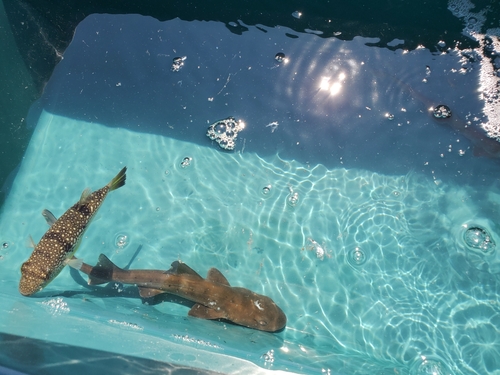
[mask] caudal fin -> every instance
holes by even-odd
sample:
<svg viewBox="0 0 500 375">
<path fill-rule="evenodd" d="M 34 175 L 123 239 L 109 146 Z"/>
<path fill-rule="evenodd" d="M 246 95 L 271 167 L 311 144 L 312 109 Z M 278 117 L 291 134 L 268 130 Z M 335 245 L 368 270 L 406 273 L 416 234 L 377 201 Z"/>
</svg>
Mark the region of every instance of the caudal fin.
<svg viewBox="0 0 500 375">
<path fill-rule="evenodd" d="M 88 274 L 89 278 L 88 283 L 90 285 L 97 285 L 113 281 L 113 275 L 114 275 L 123 270 L 118 267 L 103 254 L 99 256 L 98 262 L 92 269 Z"/>
<path fill-rule="evenodd" d="M 125 185 L 126 177 L 126 173 L 127 167 L 125 167 L 108 183 L 109 191 L 112 191 L 117 189 Z"/>
</svg>

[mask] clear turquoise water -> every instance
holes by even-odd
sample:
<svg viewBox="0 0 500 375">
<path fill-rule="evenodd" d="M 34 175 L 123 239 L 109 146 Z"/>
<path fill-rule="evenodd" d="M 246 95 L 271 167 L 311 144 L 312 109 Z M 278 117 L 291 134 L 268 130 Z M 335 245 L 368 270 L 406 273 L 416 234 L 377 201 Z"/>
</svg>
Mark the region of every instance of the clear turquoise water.
<svg viewBox="0 0 500 375">
<path fill-rule="evenodd" d="M 161 23 L 148 17 L 95 15 L 84 20 L 32 114 L 33 136 L 0 217 L 3 310 L 0 314 L 0 331 L 10 334 L 225 372 L 278 370 L 299 373 L 364 374 L 498 374 L 499 362 L 499 289 L 500 255 L 492 245 L 485 251 L 466 244 L 464 237 L 475 227 L 484 228 L 498 245 L 499 165 L 495 159 L 474 157 L 472 140 L 453 130 L 453 123 L 480 123 L 482 103 L 477 97 L 479 63 L 464 59 L 459 50 L 440 55 L 424 50 L 406 51 L 367 47 L 370 40 L 358 38 L 348 43 L 301 33 L 298 38 L 286 37 L 287 29 L 252 28 L 239 37 L 220 24 L 174 20 Z M 84 187 L 101 188 L 125 164 L 128 168 L 127 186 L 110 194 L 88 231 L 77 255 L 92 264 L 102 252 L 122 267 L 166 269 L 179 258 L 201 274 L 216 266 L 231 283 L 270 296 L 288 315 L 286 330 L 274 335 L 218 322 L 203 321 L 187 317 L 187 306 L 167 300 L 143 305 L 133 287 L 89 287 L 75 271 L 66 270 L 42 292 L 30 299 L 18 294 L 19 266 L 32 252 L 24 243 L 30 234 L 37 241 L 47 229 L 41 211 L 47 207 L 58 217 L 78 199 Z M 204 135 L 210 123 L 232 115 L 245 121 L 234 152 L 225 152 Z M 443 102 L 453 108 L 452 122 L 435 122 L 427 108 Z M 171 71 L 173 57 L 187 57 L 180 71 Z M 282 50 L 289 58 L 288 64 L 276 63 L 274 55 Z M 188 166 L 181 165 L 185 157 L 191 158 Z"/>
</svg>

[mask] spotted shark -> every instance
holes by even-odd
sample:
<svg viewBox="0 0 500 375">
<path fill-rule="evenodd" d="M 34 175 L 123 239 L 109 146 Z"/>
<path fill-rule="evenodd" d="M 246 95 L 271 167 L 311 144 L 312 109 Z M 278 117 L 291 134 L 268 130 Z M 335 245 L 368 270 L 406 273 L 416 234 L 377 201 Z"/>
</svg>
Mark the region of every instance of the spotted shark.
<svg viewBox="0 0 500 375">
<path fill-rule="evenodd" d="M 88 188 L 84 190 L 78 202 L 71 207 L 58 220 L 46 209 L 42 213 L 50 227 L 36 246 L 31 239 L 34 249 L 28 260 L 21 265 L 21 277 L 19 285 L 19 290 L 22 295 L 29 296 L 40 291 L 50 283 L 61 271 L 68 264 L 78 269 L 80 261 L 73 257 L 79 245 L 85 231 L 106 197 L 108 193 L 119 188 L 125 184 L 126 176 L 126 166 L 106 185 L 101 189 L 91 192 Z"/>
<path fill-rule="evenodd" d="M 186 264 L 178 261 L 173 262 L 170 269 L 166 271 L 158 270 L 127 270 L 119 268 L 102 253 L 94 267 L 82 262 L 80 270 L 89 276 L 88 282 L 90 286 L 111 282 L 117 282 L 125 284 L 135 284 L 139 289 L 140 297 L 147 298 L 164 293 L 172 294 L 189 300 L 195 303 L 187 315 L 203 319 L 223 319 L 239 325 L 263 331 L 273 332 L 281 330 L 285 327 L 287 319 L 284 313 L 271 298 L 256 293 L 242 287 L 232 287 L 222 273 L 214 267 L 209 270 L 206 279 L 202 277 Z"/>
</svg>

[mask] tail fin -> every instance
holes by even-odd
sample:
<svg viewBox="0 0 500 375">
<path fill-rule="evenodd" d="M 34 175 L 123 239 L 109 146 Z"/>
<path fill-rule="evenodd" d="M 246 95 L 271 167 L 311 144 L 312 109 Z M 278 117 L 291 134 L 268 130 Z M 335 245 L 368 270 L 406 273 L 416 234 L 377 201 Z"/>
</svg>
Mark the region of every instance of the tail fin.
<svg viewBox="0 0 500 375">
<path fill-rule="evenodd" d="M 127 167 L 125 167 L 108 183 L 109 191 L 112 191 L 117 189 L 125 185 L 126 177 L 126 173 Z"/>
<path fill-rule="evenodd" d="M 88 274 L 89 278 L 88 283 L 90 285 L 97 285 L 113 281 L 113 275 L 123 270 L 118 267 L 112 262 L 102 253 L 99 257 L 98 262 L 92 269 Z"/>
</svg>

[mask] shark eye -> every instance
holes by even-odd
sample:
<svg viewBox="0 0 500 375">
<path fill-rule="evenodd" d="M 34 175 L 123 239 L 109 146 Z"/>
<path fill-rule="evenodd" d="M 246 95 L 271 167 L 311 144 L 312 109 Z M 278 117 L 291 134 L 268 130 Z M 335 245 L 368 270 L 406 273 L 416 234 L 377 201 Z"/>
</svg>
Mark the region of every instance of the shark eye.
<svg viewBox="0 0 500 375">
<path fill-rule="evenodd" d="M 268 325 L 267 324 L 267 321 L 260 320 L 258 321 L 259 325 L 264 326 Z"/>
</svg>

